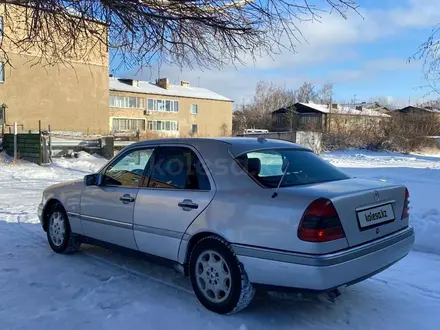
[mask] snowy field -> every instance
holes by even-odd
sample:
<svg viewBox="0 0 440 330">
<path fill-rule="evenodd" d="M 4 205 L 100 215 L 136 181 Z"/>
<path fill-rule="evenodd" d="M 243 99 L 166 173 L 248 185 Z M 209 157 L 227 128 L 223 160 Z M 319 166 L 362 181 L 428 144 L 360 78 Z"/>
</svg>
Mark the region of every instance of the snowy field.
<svg viewBox="0 0 440 330">
<path fill-rule="evenodd" d="M 212 314 L 199 305 L 191 289 L 189 281 L 174 271 L 125 254 L 111 252 L 101 248 L 86 246 L 79 253 L 70 256 L 56 255 L 50 250 L 36 214 L 42 190 L 52 184 L 81 177 L 100 168 L 106 161 L 83 153 L 78 159 L 58 159 L 52 166 L 42 167 L 24 162 L 12 165 L 7 157 L 0 153 L 0 329 L 192 329 L 244 330 L 265 329 L 386 329 L 437 329 L 440 322 L 440 176 L 440 157 L 357 151 L 326 153 L 324 157 L 350 175 L 406 184 L 410 190 L 412 221 L 417 233 L 415 251 L 396 265 L 371 279 L 343 290 L 343 295 L 334 302 L 328 301 L 325 296 L 259 295 L 248 309 L 236 315 L 226 317 Z"/>
</svg>

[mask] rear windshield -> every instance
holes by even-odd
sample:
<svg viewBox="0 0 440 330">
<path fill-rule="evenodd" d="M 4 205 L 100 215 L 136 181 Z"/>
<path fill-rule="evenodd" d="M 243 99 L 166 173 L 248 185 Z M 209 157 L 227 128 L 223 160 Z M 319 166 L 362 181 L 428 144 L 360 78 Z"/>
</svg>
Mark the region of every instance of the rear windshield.
<svg viewBox="0 0 440 330">
<path fill-rule="evenodd" d="M 318 156 L 311 152 L 303 150 L 293 149 L 276 149 L 268 150 L 255 151 L 241 155 L 235 159 L 246 172 L 258 182 L 262 185 L 269 188 L 276 188 L 281 180 L 284 171 L 287 167 L 286 173 L 280 186 L 285 187 L 348 179 L 348 176 Z"/>
</svg>

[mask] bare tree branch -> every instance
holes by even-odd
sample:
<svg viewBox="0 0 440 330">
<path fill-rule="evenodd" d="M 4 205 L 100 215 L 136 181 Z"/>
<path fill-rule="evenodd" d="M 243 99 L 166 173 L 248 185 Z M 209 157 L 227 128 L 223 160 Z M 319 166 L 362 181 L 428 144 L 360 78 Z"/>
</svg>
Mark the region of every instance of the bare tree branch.
<svg viewBox="0 0 440 330">
<path fill-rule="evenodd" d="M 285 49 L 295 52 L 295 45 L 303 38 L 298 23 L 311 20 L 319 20 L 323 12 L 336 11 L 345 19 L 348 11 L 357 11 L 357 0 L 142 0 L 0 0 L 0 13 L 3 17 L 5 27 L 0 42 L 0 52 L 6 57 L 11 48 L 20 53 L 35 53 L 39 59 L 51 64 L 73 59 L 80 61 L 85 60 L 100 52 L 95 49 L 103 46 L 112 50 L 112 55 L 125 67 L 145 66 L 156 60 L 181 66 L 220 67 L 228 63 L 241 63 L 245 55 L 253 57 L 264 54 L 273 54 Z"/>
<path fill-rule="evenodd" d="M 435 94 L 440 95 L 440 41 L 439 37 L 440 31 L 440 24 L 439 24 L 433 28 L 431 33 L 428 39 L 423 43 L 419 47 L 417 51 L 413 56 L 409 58 L 409 62 L 416 60 L 423 60 L 423 72 L 426 83 L 426 85 L 421 87 L 428 91 L 425 97 L 431 94 Z"/>
</svg>

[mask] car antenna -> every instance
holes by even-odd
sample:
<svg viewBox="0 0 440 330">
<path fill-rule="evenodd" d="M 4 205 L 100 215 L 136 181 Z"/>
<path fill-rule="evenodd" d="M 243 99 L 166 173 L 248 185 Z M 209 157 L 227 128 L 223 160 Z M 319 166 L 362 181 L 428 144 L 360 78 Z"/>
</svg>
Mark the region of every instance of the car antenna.
<svg viewBox="0 0 440 330">
<path fill-rule="evenodd" d="M 274 193 L 273 192 L 272 198 L 274 198 L 278 196 L 278 191 L 285 176 L 289 167 L 290 163 L 287 159 L 287 164 L 283 172 L 283 174 Z"/>
</svg>

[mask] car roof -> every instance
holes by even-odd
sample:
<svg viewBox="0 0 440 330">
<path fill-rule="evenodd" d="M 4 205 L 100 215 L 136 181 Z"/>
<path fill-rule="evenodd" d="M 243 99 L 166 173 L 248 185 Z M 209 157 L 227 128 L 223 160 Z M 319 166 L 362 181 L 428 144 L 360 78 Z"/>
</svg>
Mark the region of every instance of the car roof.
<svg viewBox="0 0 440 330">
<path fill-rule="evenodd" d="M 230 153 L 235 157 L 244 153 L 257 150 L 270 149 L 280 149 L 285 148 L 311 151 L 305 147 L 286 140 L 269 139 L 254 137 L 220 137 L 218 138 L 174 138 L 150 140 L 142 141 L 131 146 L 147 145 L 156 144 L 187 144 L 195 146 L 202 146 L 206 147 L 210 145 L 214 147 L 218 144 L 228 144 Z"/>
</svg>

